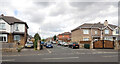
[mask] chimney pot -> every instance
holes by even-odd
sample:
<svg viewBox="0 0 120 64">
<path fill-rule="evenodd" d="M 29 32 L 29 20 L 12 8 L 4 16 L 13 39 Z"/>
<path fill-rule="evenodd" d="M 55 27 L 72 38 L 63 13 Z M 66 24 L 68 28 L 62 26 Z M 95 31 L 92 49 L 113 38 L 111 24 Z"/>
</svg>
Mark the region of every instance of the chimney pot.
<svg viewBox="0 0 120 64">
<path fill-rule="evenodd" d="M 106 20 L 105 19 L 104 26 L 108 26 L 108 21 Z"/>
<path fill-rule="evenodd" d="M 1 14 L 1 16 L 4 16 L 4 14 Z"/>
<path fill-rule="evenodd" d="M 101 24 L 99 21 L 98 24 Z"/>
</svg>

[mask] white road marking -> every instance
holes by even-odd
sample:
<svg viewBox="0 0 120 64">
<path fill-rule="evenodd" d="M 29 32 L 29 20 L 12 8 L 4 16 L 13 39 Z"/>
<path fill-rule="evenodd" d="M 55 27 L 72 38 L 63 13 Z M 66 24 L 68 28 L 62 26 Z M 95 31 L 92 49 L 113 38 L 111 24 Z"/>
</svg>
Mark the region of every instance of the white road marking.
<svg viewBox="0 0 120 64">
<path fill-rule="evenodd" d="M 95 52 L 98 53 L 119 53 L 117 52 Z"/>
<path fill-rule="evenodd" d="M 1 61 L 15 61 L 15 59 L 8 59 L 6 60 L 0 60 Z"/>
<path fill-rule="evenodd" d="M 45 60 L 54 59 L 71 59 L 80 58 L 78 57 L 64 57 L 62 58 L 44 58 Z"/>
<path fill-rule="evenodd" d="M 108 56 L 101 56 L 104 57 L 118 57 L 118 55 L 110 55 Z"/>
<path fill-rule="evenodd" d="M 46 50 L 50 53 L 53 53 L 48 49 Z"/>
</svg>

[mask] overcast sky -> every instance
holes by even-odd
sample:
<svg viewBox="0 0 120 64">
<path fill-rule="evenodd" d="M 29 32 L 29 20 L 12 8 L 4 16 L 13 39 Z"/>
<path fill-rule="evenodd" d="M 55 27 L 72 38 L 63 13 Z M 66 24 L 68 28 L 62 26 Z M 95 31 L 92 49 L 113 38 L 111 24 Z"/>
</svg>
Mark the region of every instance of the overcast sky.
<svg viewBox="0 0 120 64">
<path fill-rule="evenodd" d="M 33 35 L 38 32 L 41 36 L 43 38 L 45 38 L 53 36 L 63 32 L 70 31 L 75 28 L 79 26 L 84 23 L 95 23 L 99 22 L 103 23 L 106 19 L 111 24 L 117 25 L 118 23 L 118 2 L 116 0 L 113 2 L 108 2 L 110 0 L 106 0 L 107 2 L 101 1 L 103 2 L 98 2 L 94 1 L 94 0 L 90 2 L 88 1 L 82 2 L 84 1 L 79 1 L 75 0 L 75 2 L 67 0 L 65 1 L 46 1 L 44 2 L 32 0 L 6 0 L 4 1 L 0 0 L 0 14 L 4 13 L 2 14 L 9 16 L 13 16 L 26 22 L 28 22 L 27 23 L 29 27 L 28 31 L 29 35 Z"/>
</svg>

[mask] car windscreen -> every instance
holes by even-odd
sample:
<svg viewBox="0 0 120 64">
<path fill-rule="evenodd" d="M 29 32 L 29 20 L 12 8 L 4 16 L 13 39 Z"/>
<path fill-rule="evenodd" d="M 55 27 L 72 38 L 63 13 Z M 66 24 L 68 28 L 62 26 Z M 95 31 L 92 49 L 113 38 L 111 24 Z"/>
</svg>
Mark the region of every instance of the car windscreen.
<svg viewBox="0 0 120 64">
<path fill-rule="evenodd" d="M 33 42 L 27 42 L 27 44 L 33 44 Z"/>
<path fill-rule="evenodd" d="M 76 42 L 72 43 L 78 45 L 78 43 L 74 43 Z"/>
</svg>

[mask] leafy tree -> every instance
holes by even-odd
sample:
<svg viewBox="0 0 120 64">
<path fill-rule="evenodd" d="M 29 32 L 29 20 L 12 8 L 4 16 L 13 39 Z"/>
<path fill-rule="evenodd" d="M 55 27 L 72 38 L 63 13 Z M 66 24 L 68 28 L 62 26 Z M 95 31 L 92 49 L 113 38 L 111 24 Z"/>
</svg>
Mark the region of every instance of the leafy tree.
<svg viewBox="0 0 120 64">
<path fill-rule="evenodd" d="M 40 40 L 44 42 L 45 42 L 45 39 Z"/>
<path fill-rule="evenodd" d="M 38 40 L 41 40 L 41 38 L 37 32 L 34 36 L 35 41 L 34 42 L 34 49 L 37 50 L 37 44 Z"/>
<path fill-rule="evenodd" d="M 53 37 L 55 42 L 56 39 L 56 35 Z"/>
</svg>

